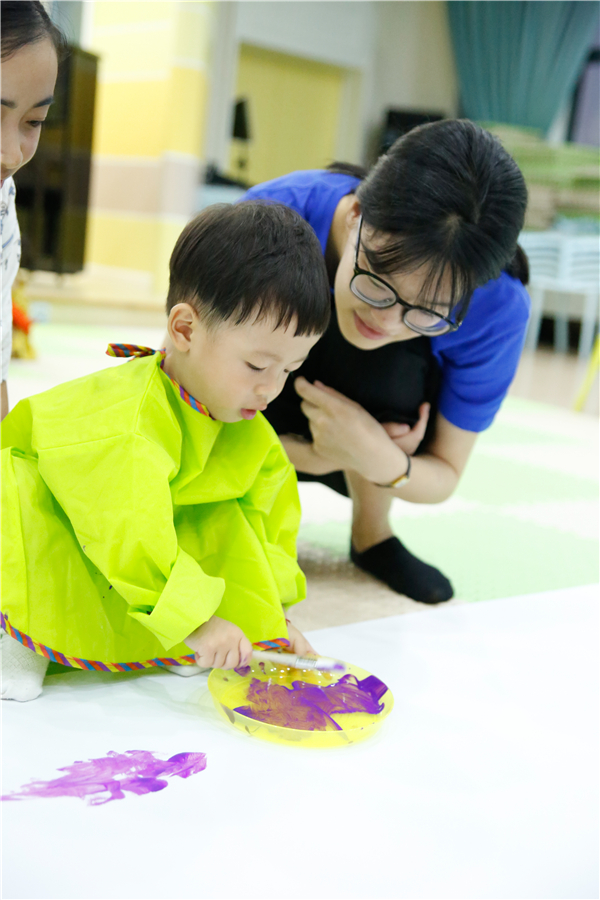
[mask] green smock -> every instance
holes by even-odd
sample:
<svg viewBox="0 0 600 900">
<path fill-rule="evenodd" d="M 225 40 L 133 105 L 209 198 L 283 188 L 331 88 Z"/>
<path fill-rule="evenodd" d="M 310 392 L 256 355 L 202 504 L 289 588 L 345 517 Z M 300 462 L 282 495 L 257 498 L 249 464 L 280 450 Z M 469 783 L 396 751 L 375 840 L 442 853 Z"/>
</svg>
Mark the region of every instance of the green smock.
<svg viewBox="0 0 600 900">
<path fill-rule="evenodd" d="M 305 580 L 295 558 L 300 509 L 295 473 L 273 429 L 259 412 L 253 420 L 230 423 L 218 422 L 190 407 L 160 366 L 161 356 L 156 354 L 73 381 L 20 402 L 2 424 L 2 555 L 3 571 L 2 612 L 11 626 L 45 646 L 71 657 L 117 663 L 190 654 L 183 640 L 214 614 L 239 625 L 251 642 L 287 636 L 284 608 L 305 597 Z"/>
</svg>

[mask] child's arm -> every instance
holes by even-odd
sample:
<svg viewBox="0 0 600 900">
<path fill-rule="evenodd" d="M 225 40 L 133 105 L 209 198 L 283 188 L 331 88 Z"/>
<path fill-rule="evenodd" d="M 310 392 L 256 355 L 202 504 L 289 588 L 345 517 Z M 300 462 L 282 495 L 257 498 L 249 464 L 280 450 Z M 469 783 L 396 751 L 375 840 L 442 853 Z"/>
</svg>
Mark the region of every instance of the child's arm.
<svg viewBox="0 0 600 900">
<path fill-rule="evenodd" d="M 8 413 L 9 409 L 9 405 L 7 385 L 7 381 L 2 381 L 0 387 L 0 420 L 5 418 Z"/>
</svg>

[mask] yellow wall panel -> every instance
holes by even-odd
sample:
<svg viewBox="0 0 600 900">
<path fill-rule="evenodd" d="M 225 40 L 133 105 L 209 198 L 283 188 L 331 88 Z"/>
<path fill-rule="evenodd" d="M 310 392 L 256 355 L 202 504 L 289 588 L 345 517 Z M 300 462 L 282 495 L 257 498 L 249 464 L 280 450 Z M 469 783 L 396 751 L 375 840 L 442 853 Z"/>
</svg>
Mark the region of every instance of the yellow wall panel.
<svg viewBox="0 0 600 900">
<path fill-rule="evenodd" d="M 95 195 L 98 206 L 91 210 L 86 259 L 90 263 L 148 272 L 153 276 L 155 289 L 165 292 L 168 282 L 168 260 L 186 219 L 168 215 L 172 207 L 185 214 L 188 208 L 186 188 L 173 200 L 173 191 L 183 178 L 186 184 L 193 182 L 194 160 L 168 160 L 168 153 L 180 153 L 200 160 L 205 124 L 206 95 L 212 33 L 215 23 L 214 2 L 191 2 L 139 0 L 95 0 L 90 48 L 101 55 L 101 74 L 98 86 L 94 130 L 94 155 L 98 157 L 140 157 L 159 161 L 156 171 L 164 181 L 154 184 L 156 215 L 139 216 L 139 195 L 123 186 L 123 166 L 104 166 L 102 188 Z M 189 212 L 193 209 L 194 195 L 189 191 Z"/>
<path fill-rule="evenodd" d="M 247 167 L 244 174 L 236 165 L 241 149 L 233 143 L 230 166 L 232 174 L 242 174 L 253 184 L 276 177 L 296 169 L 323 167 L 335 157 L 342 94 L 346 73 L 344 69 L 254 47 L 241 45 L 236 92 L 238 97 L 248 97 L 251 135 Z"/>
<path fill-rule="evenodd" d="M 191 2 L 181 6 L 177 21 L 174 50 L 175 57 L 197 60 L 202 63 L 207 63 L 210 56 L 210 41 L 212 32 L 214 16 L 214 3 Z"/>
<path fill-rule="evenodd" d="M 100 78 L 110 77 L 112 72 L 127 73 L 142 72 L 164 68 L 170 64 L 172 27 L 171 29 L 168 22 L 165 27 L 155 31 L 145 31 L 138 34 L 124 33 L 109 33 L 97 35 L 93 42 L 93 50 L 100 55 Z"/>
<path fill-rule="evenodd" d="M 133 0 L 96 0 L 93 4 L 93 28 L 100 28 L 109 26 L 130 25 L 145 22 L 155 22 L 159 20 L 164 20 L 168 21 L 171 17 L 174 4 L 171 0 Z"/>
<path fill-rule="evenodd" d="M 168 81 L 145 82 L 106 83 L 98 85 L 97 102 L 98 106 L 95 118 L 93 153 L 101 155 L 160 157 L 164 149 L 164 143 L 167 109 Z"/>
<path fill-rule="evenodd" d="M 153 272 L 160 226 L 157 219 L 137 219 L 131 216 L 118 217 L 120 216 L 92 212 L 89 219 L 89 228 L 87 240 L 87 259 L 97 264 Z"/>
<path fill-rule="evenodd" d="M 165 149 L 200 156 L 202 136 L 204 132 L 207 85 L 206 75 L 200 71 L 175 67 L 171 71 L 169 115 L 166 121 Z"/>
</svg>

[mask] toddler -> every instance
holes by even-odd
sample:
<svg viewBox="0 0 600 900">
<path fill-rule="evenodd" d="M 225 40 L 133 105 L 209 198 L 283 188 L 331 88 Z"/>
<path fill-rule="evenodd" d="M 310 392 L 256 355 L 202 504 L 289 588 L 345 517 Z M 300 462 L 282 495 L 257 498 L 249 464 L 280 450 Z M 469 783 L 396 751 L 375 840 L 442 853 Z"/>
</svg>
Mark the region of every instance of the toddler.
<svg viewBox="0 0 600 900">
<path fill-rule="evenodd" d="M 171 254 L 166 347 L 160 351 L 115 343 L 108 352 L 137 359 L 60 386 L 20 402 L 2 423 L 3 583 L 2 610 L 3 698 L 23 701 L 38 697 L 49 659 L 75 667 L 117 672 L 157 665 L 233 668 L 248 663 L 254 642 L 287 637 L 293 650 L 302 654 L 313 649 L 286 617 L 286 607 L 304 598 L 305 581 L 296 561 L 296 539 L 300 513 L 295 474 L 275 433 L 261 413 L 280 392 L 289 373 L 300 366 L 329 322 L 331 294 L 317 236 L 298 214 L 280 204 L 246 203 L 209 207 L 188 224 Z"/>
</svg>

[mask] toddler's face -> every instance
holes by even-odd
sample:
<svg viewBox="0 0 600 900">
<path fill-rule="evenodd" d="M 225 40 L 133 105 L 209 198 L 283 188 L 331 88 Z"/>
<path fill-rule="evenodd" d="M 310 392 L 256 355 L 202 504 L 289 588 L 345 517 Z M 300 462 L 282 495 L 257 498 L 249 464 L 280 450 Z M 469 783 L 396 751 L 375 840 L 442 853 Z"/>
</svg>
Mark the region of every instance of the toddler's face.
<svg viewBox="0 0 600 900">
<path fill-rule="evenodd" d="M 33 157 L 38 145 L 42 124 L 46 117 L 51 102 L 57 75 L 57 54 L 50 39 L 43 40 L 24 46 L 1 64 L 2 85 L 1 90 L 1 184 Z"/>
<path fill-rule="evenodd" d="M 274 327 L 269 319 L 232 326 L 226 322 L 208 330 L 195 313 L 189 335 L 189 349 L 181 361 L 182 369 L 180 382 L 193 397 L 205 404 L 213 417 L 219 421 L 230 422 L 254 418 L 257 411 L 262 411 L 281 391 L 289 374 L 299 368 L 320 336 L 295 336 L 295 321 L 288 328 Z M 175 379 L 179 380 L 174 372 L 169 370 L 169 356 L 164 366 Z"/>
</svg>

